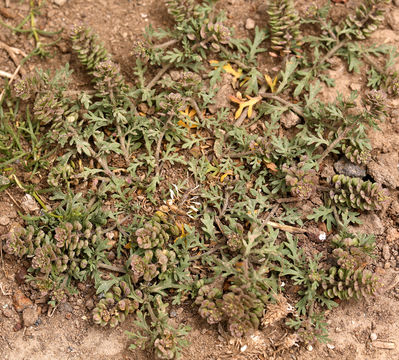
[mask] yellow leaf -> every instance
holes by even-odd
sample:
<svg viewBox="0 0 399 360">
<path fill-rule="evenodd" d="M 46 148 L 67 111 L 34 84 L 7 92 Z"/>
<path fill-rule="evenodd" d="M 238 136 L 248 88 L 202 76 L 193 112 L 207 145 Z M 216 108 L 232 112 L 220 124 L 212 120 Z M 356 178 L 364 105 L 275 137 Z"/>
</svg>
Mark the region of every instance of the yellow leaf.
<svg viewBox="0 0 399 360">
<path fill-rule="evenodd" d="M 226 177 L 230 175 L 233 175 L 233 171 L 232 170 L 228 170 L 226 173 L 221 176 L 220 181 L 223 182 Z"/>
<path fill-rule="evenodd" d="M 235 119 L 238 119 L 242 113 L 245 107 L 248 107 L 248 115 L 249 119 L 252 115 L 253 111 L 253 106 L 261 100 L 262 98 L 261 96 L 253 97 L 247 96 L 248 100 L 247 101 L 241 100 L 233 96 L 230 96 L 230 100 L 239 104 L 239 107 L 235 114 Z"/>
<path fill-rule="evenodd" d="M 242 71 L 240 68 L 238 71 L 234 70 L 230 64 L 228 63 L 222 67 L 228 73 L 234 76 L 235 80 L 236 80 L 242 75 Z"/>
<path fill-rule="evenodd" d="M 278 169 L 275 163 L 271 162 L 266 162 L 266 168 L 270 170 L 271 172 L 275 173 L 279 170 Z"/>
<path fill-rule="evenodd" d="M 188 129 L 191 129 L 199 127 L 195 124 L 192 124 L 190 125 L 181 120 L 180 120 L 176 123 L 179 125 Z"/>
<path fill-rule="evenodd" d="M 272 93 L 274 93 L 276 89 L 275 89 L 277 82 L 277 76 L 272 80 L 270 76 L 266 74 L 264 76 L 266 81 L 270 88 Z"/>
<path fill-rule="evenodd" d="M 218 66 L 216 65 L 220 62 L 219 61 L 215 60 L 209 60 L 210 65 L 214 66 Z"/>
</svg>

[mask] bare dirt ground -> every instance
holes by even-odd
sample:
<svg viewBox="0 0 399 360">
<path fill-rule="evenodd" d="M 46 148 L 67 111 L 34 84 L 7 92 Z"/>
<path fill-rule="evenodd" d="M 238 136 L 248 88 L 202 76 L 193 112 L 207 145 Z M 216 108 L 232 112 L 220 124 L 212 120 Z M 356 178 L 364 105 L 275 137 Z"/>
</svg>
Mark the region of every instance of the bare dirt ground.
<svg viewBox="0 0 399 360">
<path fill-rule="evenodd" d="M 151 359 L 149 355 L 141 351 L 128 351 L 128 340 L 124 332 L 131 329 L 132 320 L 128 320 L 120 328 L 109 330 L 92 325 L 90 310 L 93 302 L 94 288 L 81 284 L 81 293 L 52 311 L 38 299 L 33 299 L 33 311 L 42 312 L 36 321 L 28 327 L 22 325 L 30 322 L 14 309 L 17 302 L 30 302 L 28 286 L 21 281 L 26 264 L 4 254 L 1 260 L 0 285 L 0 359 L 18 360 L 75 359 L 117 360 L 128 359 Z M 391 190 L 391 203 L 379 214 L 365 217 L 363 227 L 377 236 L 378 252 L 375 261 L 376 272 L 381 276 L 381 289 L 376 296 L 357 302 L 346 302 L 328 314 L 329 340 L 327 344 L 319 344 L 315 348 L 297 349 L 279 358 L 305 360 L 315 359 L 378 360 L 399 359 L 399 230 L 399 209 L 397 187 Z M 53 57 L 42 62 L 36 58 L 24 65 L 27 73 L 39 66 L 54 68 L 69 61 L 75 73 L 76 86 L 83 85 L 86 79 L 81 76 L 76 60 L 72 57 L 67 39 L 68 29 L 74 24 L 83 23 L 93 28 L 105 43 L 128 80 L 133 78 L 130 52 L 133 41 L 141 37 L 145 26 L 151 24 L 155 27 L 167 26 L 169 19 L 163 2 L 158 0 L 122 0 L 118 1 L 96 0 L 68 0 L 64 1 L 49 1 L 38 18 L 39 27 L 49 30 L 56 30 L 64 26 L 64 40 L 58 43 Z M 195 311 L 189 305 L 176 309 L 176 321 L 185 323 L 193 327 L 189 337 L 190 345 L 183 353 L 183 359 L 267 359 L 262 354 L 262 345 L 267 339 L 267 334 L 259 332 L 246 343 L 230 343 L 197 316 Z M 399 115 L 395 110 L 399 104 L 399 100 L 393 100 L 393 119 L 381 125 L 382 132 L 371 132 L 374 160 L 380 167 L 383 180 L 398 182 Z M 217 6 L 226 10 L 230 24 L 236 27 L 238 35 L 248 33 L 244 25 L 249 17 L 260 26 L 266 26 L 264 0 L 221 0 Z M 394 44 L 399 47 L 399 8 L 392 4 L 387 21 L 372 37 L 371 42 Z M 330 75 L 338 80 L 338 88 L 325 91 L 324 97 L 335 96 L 337 90 L 347 95 L 352 88 L 362 90 L 362 75 L 353 75 L 346 72 L 344 64 L 338 64 Z M 4 191 L 0 196 L 0 235 L 5 234 L 17 219 L 16 205 Z M 0 40 L 9 45 L 27 51 L 33 47 L 33 40 L 21 35 L 15 35 L 2 27 L 0 33 Z M 29 7 L 27 1 L 11 0 L 7 10 L 12 17 L 1 15 L 3 20 L 15 24 L 24 17 Z M 5 51 L 0 50 L 0 69 L 13 73 L 15 66 Z M 350 0 L 345 4 L 336 4 L 336 17 L 342 16 L 357 2 Z M 18 204 L 24 194 L 14 189 L 10 194 Z M 22 291 L 25 295 L 18 301 L 14 298 Z M 307 7 L 308 1 L 298 1 L 301 7 Z M 0 8 L 5 10 L 5 2 L 0 0 Z"/>
</svg>

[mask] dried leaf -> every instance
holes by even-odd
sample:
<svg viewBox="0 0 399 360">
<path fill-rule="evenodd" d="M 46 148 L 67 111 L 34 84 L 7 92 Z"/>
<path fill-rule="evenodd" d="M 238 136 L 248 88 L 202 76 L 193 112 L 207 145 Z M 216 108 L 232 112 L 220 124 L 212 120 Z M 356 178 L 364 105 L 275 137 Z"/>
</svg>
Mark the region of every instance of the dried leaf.
<svg viewBox="0 0 399 360">
<path fill-rule="evenodd" d="M 223 182 L 226 177 L 230 175 L 233 175 L 233 171 L 231 170 L 229 170 L 221 176 L 220 181 Z"/>
<path fill-rule="evenodd" d="M 272 81 L 272 78 L 267 74 L 264 75 L 266 81 L 270 88 L 272 93 L 274 93 L 276 91 L 277 77 L 277 75 Z"/>
<path fill-rule="evenodd" d="M 238 109 L 235 114 L 235 119 L 239 118 L 241 114 L 245 107 L 248 107 L 248 115 L 249 119 L 252 115 L 253 111 L 253 106 L 261 100 L 262 98 L 261 96 L 253 97 L 251 97 L 247 95 L 247 98 L 250 100 L 245 101 L 236 97 L 232 96 L 230 96 L 230 100 L 240 105 Z"/>
</svg>

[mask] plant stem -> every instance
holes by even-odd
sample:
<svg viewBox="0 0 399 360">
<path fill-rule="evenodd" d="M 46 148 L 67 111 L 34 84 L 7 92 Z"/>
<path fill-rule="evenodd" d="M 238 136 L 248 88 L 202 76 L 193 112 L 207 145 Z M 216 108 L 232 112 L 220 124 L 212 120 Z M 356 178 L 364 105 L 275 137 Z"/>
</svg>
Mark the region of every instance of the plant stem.
<svg viewBox="0 0 399 360">
<path fill-rule="evenodd" d="M 126 273 L 127 271 L 122 267 L 114 265 L 111 265 L 103 263 L 99 263 L 98 266 L 98 268 L 102 268 L 103 269 L 112 271 L 122 273 Z"/>
<path fill-rule="evenodd" d="M 292 103 L 272 93 L 267 93 L 261 92 L 258 94 L 264 98 L 269 99 L 271 99 L 277 101 L 284 105 L 288 106 L 290 108 L 298 115 L 302 117 L 305 115 L 298 105 Z"/>
<path fill-rule="evenodd" d="M 343 138 L 345 138 L 348 133 L 354 129 L 357 124 L 356 120 L 352 125 L 348 127 L 340 133 L 337 137 L 326 149 L 317 161 L 317 162 L 320 166 L 321 163 L 324 159 L 334 148 Z"/>
</svg>

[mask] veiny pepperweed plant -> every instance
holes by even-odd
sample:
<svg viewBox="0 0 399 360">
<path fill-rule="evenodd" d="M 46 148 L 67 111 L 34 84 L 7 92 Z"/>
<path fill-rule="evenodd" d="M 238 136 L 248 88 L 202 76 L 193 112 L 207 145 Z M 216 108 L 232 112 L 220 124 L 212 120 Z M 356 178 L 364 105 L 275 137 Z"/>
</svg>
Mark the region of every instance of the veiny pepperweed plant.
<svg viewBox="0 0 399 360">
<path fill-rule="evenodd" d="M 180 358 L 190 329 L 184 324 L 173 325 L 167 305 L 189 303 L 210 326 L 218 324 L 235 339 L 280 322 L 291 333 L 291 345 L 328 339 L 322 312 L 339 305 L 339 301 L 374 294 L 379 284 L 370 267 L 375 238 L 350 232 L 349 225 L 358 223 L 360 213 L 382 210 L 388 195 L 382 185 L 371 180 L 324 172 L 328 159 L 344 158 L 359 165 L 369 160 L 371 147 L 366 132 L 377 127 L 386 118 L 388 98 L 397 94 L 397 74 L 391 70 L 397 52 L 389 46 L 363 43 L 383 20 L 386 1 L 366 0 L 338 24 L 329 19 L 330 4 L 320 8 L 309 7 L 306 16 L 299 16 L 293 0 L 270 0 L 264 28 L 256 27 L 251 38 L 238 39 L 225 22 L 225 15 L 214 11 L 215 1 L 165 0 L 165 6 L 175 26 L 168 29 L 147 28 L 144 39 L 132 45 L 134 77 L 126 80 L 97 35 L 84 25 L 73 28 L 70 35 L 71 49 L 92 80 L 86 90 L 71 90 L 69 64 L 54 72 L 37 70 L 8 89 L 0 110 L 1 191 L 16 185 L 40 203 L 40 213 L 22 216 L 25 225 L 13 228 L 6 238 L 5 252 L 30 261 L 28 280 L 54 307 L 77 290 L 76 281 L 93 281 L 99 299 L 92 313 L 94 324 L 114 327 L 135 317 L 135 331 L 129 332 L 133 349 L 139 347 L 152 351 L 160 359 Z M 334 82 L 327 74 L 334 56 L 346 61 L 350 72 L 358 72 L 362 65 L 367 66 L 369 91 L 362 97 L 354 91 L 347 99 L 338 93 L 334 102 L 321 101 L 322 83 L 333 88 Z M 262 73 L 258 65 L 259 57 L 282 60 L 274 75 Z M 227 81 L 230 92 L 220 105 L 220 84 Z M 32 173 L 23 183 L 16 175 L 20 169 Z M 36 185 L 30 180 L 38 173 L 43 181 Z M 382 54 L 386 58 L 384 66 L 376 65 Z M 305 204 L 313 210 L 310 214 L 302 212 Z M 317 231 L 314 225 L 325 226 L 326 232 Z"/>
</svg>

